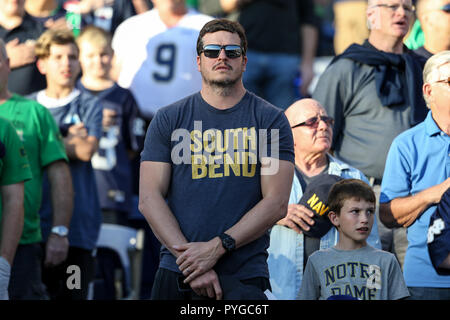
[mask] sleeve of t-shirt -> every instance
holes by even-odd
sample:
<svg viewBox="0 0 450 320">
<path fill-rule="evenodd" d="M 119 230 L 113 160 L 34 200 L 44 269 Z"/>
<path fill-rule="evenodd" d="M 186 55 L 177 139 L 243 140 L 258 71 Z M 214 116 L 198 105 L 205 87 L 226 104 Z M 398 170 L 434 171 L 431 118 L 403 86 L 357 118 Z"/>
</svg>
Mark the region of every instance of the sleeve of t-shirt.
<svg viewBox="0 0 450 320">
<path fill-rule="evenodd" d="M 88 132 L 88 136 L 93 136 L 99 139 L 102 137 L 102 125 L 103 107 L 99 99 L 95 98 L 87 99 L 83 101 L 84 106 L 83 107 L 83 111 L 84 111 L 82 115 L 80 115 L 82 121 Z"/>
<path fill-rule="evenodd" d="M 297 1 L 298 5 L 298 16 L 299 22 L 301 25 L 306 24 L 319 28 L 320 26 L 320 20 L 316 14 L 314 10 L 314 1 L 312 0 L 300 0 L 302 1 Z"/>
<path fill-rule="evenodd" d="M 408 196 L 410 194 L 411 186 L 411 171 L 408 158 L 407 148 L 405 148 L 397 137 L 392 143 L 386 160 L 385 168 L 381 186 L 380 203 L 386 203 L 396 198 Z"/>
<path fill-rule="evenodd" d="M 146 161 L 167 162 L 171 163 L 171 129 L 168 120 L 165 113 L 161 109 L 157 111 L 155 116 L 150 123 L 145 139 L 144 148 L 141 154 L 141 161 Z"/>
<path fill-rule="evenodd" d="M 269 127 L 269 129 L 267 132 L 267 148 L 266 152 L 261 153 L 266 154 L 270 157 L 277 158 L 280 160 L 291 161 L 289 162 L 295 163 L 294 145 L 292 133 L 289 123 L 286 117 L 283 112 L 279 112 L 275 120 Z M 265 137 L 261 136 L 260 135 L 260 139 L 263 139 L 262 144 L 264 144 Z"/>
<path fill-rule="evenodd" d="M 42 167 L 44 167 L 53 162 L 59 160 L 63 160 L 68 161 L 64 145 L 60 131 L 51 113 L 45 107 L 39 108 L 38 118 L 39 116 L 39 124 L 40 152 L 40 160 Z"/>
<path fill-rule="evenodd" d="M 26 152 L 20 139 L 12 125 L 6 121 L 0 120 L 0 145 L 1 143 L 0 149 L 2 149 L 0 161 L 0 185 L 8 185 L 17 183 L 31 179 L 32 175 Z"/>
<path fill-rule="evenodd" d="M 388 286 L 388 300 L 397 300 L 405 298 L 410 296 L 408 289 L 405 283 L 402 271 L 398 262 L 394 255 L 390 255 L 389 273 Z"/>
<path fill-rule="evenodd" d="M 301 285 L 299 292 L 297 296 L 297 300 L 315 300 L 319 299 L 320 295 L 320 282 L 316 271 L 313 263 L 311 259 L 312 255 L 308 260 L 305 269 Z"/>
</svg>

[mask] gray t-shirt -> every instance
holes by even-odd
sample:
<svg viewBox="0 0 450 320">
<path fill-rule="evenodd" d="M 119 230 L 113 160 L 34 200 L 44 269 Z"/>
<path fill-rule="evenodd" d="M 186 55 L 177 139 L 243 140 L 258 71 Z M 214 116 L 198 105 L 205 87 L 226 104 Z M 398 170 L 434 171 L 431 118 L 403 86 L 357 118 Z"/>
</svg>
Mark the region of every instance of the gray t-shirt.
<svg viewBox="0 0 450 320">
<path fill-rule="evenodd" d="M 388 252 L 376 249 L 368 245 L 367 246 L 354 250 L 339 250 L 334 247 L 318 251 L 311 255 L 308 260 L 299 294 L 297 298 L 301 300 L 314 300 L 318 299 L 322 300 L 327 299 L 331 296 L 347 295 L 362 300 L 395 300 L 404 298 L 410 296 L 407 288 L 399 265 L 394 255 Z"/>
</svg>

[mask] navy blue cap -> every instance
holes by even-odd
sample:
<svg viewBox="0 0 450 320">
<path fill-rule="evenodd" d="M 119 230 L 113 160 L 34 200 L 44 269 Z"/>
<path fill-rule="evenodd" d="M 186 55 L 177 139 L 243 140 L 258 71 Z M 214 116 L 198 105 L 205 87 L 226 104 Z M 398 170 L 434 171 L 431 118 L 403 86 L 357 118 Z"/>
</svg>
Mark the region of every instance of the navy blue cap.
<svg viewBox="0 0 450 320">
<path fill-rule="evenodd" d="M 430 219 L 430 224 L 428 230 L 427 242 L 429 255 L 434 268 L 439 275 L 450 275 L 450 269 L 438 268 L 450 253 L 450 187 L 442 196 L 441 200 L 437 206 L 436 210 L 432 215 Z"/>
<path fill-rule="evenodd" d="M 302 197 L 299 202 L 299 204 L 303 205 L 314 213 L 314 218 L 313 216 L 314 223 L 308 231 L 302 229 L 302 232 L 309 237 L 320 238 L 326 234 L 331 228 L 333 226 L 328 216 L 329 211 L 329 207 L 327 203 L 329 193 L 333 185 L 337 182 L 344 179 L 341 177 L 336 175 L 326 174 L 320 174 L 312 179 L 305 189 Z"/>
</svg>

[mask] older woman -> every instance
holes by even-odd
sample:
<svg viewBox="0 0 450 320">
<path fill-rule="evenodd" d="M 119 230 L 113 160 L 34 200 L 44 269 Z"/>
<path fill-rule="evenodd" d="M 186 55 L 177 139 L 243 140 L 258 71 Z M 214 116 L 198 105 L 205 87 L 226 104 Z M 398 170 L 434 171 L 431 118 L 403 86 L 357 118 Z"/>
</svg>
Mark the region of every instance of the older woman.
<svg viewBox="0 0 450 320">
<path fill-rule="evenodd" d="M 306 259 L 313 251 L 330 247 L 337 243 L 338 234 L 335 228 L 331 228 L 325 235 L 320 238 L 307 237 L 303 234 L 302 229 L 306 231 L 314 224 L 313 219 L 314 213 L 302 205 L 298 204 L 309 181 L 322 173 L 326 173 L 347 178 L 357 178 L 369 183 L 367 179 L 362 172 L 335 158 L 327 153 L 330 149 L 333 135 L 332 129 L 333 119 L 329 117 L 318 101 L 311 99 L 302 99 L 291 105 L 285 112 L 291 126 L 294 139 L 296 173 L 293 179 L 288 209 L 286 217 L 279 221 L 271 230 L 271 236 L 268 261 L 272 291 L 276 298 L 290 300 L 296 298 L 301 284 Z M 374 247 L 381 248 L 376 220 L 367 242 Z"/>
</svg>

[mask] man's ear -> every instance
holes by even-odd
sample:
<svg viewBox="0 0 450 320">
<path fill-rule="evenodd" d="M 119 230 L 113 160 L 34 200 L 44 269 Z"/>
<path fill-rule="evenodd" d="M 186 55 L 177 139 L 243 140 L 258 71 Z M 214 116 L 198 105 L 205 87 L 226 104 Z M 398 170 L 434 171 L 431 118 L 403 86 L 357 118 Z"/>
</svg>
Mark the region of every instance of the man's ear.
<svg viewBox="0 0 450 320">
<path fill-rule="evenodd" d="M 429 83 L 424 83 L 422 89 L 423 91 L 423 95 L 429 100 L 431 97 L 432 89 L 432 85 Z"/>
<path fill-rule="evenodd" d="M 339 216 L 336 212 L 332 211 L 331 210 L 328 214 L 328 216 L 331 222 L 335 227 L 339 227 Z"/>
<path fill-rule="evenodd" d="M 243 63 L 242 61 L 243 65 L 243 71 L 246 71 L 246 67 L 248 60 L 247 56 L 245 56 L 247 55 L 243 56 Z"/>
<path fill-rule="evenodd" d="M 38 59 L 36 62 L 36 65 L 40 73 L 44 75 L 46 74 L 46 60 L 42 59 Z"/>
<path fill-rule="evenodd" d="M 199 72 L 201 72 L 201 66 L 200 68 L 201 61 L 201 57 L 198 55 L 196 59 L 197 61 L 197 67 Z"/>
</svg>

